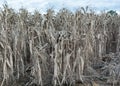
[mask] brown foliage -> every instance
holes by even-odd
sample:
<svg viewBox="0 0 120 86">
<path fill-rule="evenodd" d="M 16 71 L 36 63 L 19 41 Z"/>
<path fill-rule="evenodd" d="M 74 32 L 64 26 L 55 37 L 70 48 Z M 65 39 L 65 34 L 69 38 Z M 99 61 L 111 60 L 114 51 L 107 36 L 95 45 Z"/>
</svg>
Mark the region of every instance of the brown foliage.
<svg viewBox="0 0 120 86">
<path fill-rule="evenodd" d="M 120 19 L 119 15 L 115 16 L 110 16 L 105 13 L 97 14 L 88 11 L 83 8 L 73 13 L 66 9 L 62 9 L 56 14 L 54 14 L 54 11 L 50 9 L 48 10 L 47 14 L 43 15 L 37 11 L 33 14 L 29 13 L 26 9 L 22 9 L 17 13 L 12 9 L 5 5 L 3 10 L 0 11 L 0 65 L 1 69 L 0 70 L 0 80 L 1 86 L 28 86 L 39 85 L 43 86 L 54 85 L 54 86 L 67 84 L 68 85 L 83 84 L 91 82 L 93 83 L 93 86 L 100 86 L 94 82 L 97 81 L 102 81 L 107 83 L 116 84 L 120 79 L 120 68 L 119 61 L 120 61 L 119 57 L 120 43 L 119 39 L 120 31 Z"/>
</svg>

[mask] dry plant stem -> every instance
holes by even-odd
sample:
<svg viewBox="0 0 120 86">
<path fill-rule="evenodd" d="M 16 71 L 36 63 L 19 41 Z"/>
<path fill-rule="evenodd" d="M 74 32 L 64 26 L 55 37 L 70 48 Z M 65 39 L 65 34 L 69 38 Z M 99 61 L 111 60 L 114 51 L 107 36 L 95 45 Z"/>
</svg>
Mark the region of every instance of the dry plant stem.
<svg viewBox="0 0 120 86">
<path fill-rule="evenodd" d="M 100 81 L 109 83 L 115 85 L 119 83 L 120 77 L 120 63 L 119 65 L 120 57 L 119 53 L 120 49 L 120 15 L 112 15 L 104 12 L 100 14 L 97 14 L 87 7 L 76 10 L 74 13 L 65 8 L 61 9 L 60 11 L 55 14 L 54 10 L 49 9 L 46 14 L 40 14 L 38 10 L 33 13 L 28 12 L 26 9 L 22 8 L 16 13 L 11 7 L 10 9 L 7 5 L 3 5 L 3 9 L 0 12 L 0 67 L 2 67 L 0 70 L 0 82 L 1 86 L 8 86 L 10 83 L 14 86 L 20 85 L 20 86 L 24 85 L 29 86 L 37 85 L 44 86 L 52 85 L 56 86 L 71 85 L 75 86 L 83 83 L 86 85 L 92 83 L 97 83 L 94 81 L 100 82 Z"/>
</svg>

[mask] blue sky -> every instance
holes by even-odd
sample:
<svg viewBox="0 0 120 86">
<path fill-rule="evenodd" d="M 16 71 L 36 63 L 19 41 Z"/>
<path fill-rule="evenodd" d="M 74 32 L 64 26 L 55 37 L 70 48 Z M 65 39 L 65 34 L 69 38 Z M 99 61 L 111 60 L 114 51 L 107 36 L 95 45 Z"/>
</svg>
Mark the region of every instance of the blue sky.
<svg viewBox="0 0 120 86">
<path fill-rule="evenodd" d="M 44 13 L 48 8 L 52 8 L 56 11 L 57 11 L 61 8 L 65 7 L 73 11 L 78 8 L 81 7 L 83 7 L 88 6 L 92 8 L 98 12 L 104 10 L 117 10 L 115 11 L 120 12 L 120 0 L 0 0 L 0 7 L 2 7 L 2 3 L 3 5 L 6 1 L 9 6 L 10 7 L 11 7 L 17 10 L 22 7 L 26 8 L 27 9 L 31 12 L 35 10 L 36 9 Z"/>
</svg>

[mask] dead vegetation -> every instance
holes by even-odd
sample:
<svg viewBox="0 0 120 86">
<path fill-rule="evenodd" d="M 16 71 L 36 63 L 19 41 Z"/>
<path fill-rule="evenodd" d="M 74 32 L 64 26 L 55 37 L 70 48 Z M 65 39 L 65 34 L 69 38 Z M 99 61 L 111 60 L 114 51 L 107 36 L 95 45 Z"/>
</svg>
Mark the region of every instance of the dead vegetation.
<svg viewBox="0 0 120 86">
<path fill-rule="evenodd" d="M 104 86 L 111 85 L 115 86 L 119 86 L 120 74 L 120 34 L 120 15 L 111 16 L 106 13 L 96 14 L 88 8 L 84 9 L 84 8 L 80 9 L 73 13 L 68 10 L 64 8 L 60 10 L 56 15 L 53 10 L 49 9 L 46 14 L 43 15 L 36 11 L 32 14 L 28 12 L 28 11 L 24 9 L 20 9 L 18 13 L 17 13 L 6 5 L 4 5 L 4 9 L 0 10 L 0 69 L 0 82 L 1 86 Z"/>
</svg>

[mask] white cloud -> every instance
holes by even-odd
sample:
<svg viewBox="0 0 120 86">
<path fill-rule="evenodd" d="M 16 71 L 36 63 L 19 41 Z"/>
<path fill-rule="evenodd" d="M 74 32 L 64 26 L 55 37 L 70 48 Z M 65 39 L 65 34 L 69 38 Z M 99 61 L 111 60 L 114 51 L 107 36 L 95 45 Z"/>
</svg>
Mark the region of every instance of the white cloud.
<svg viewBox="0 0 120 86">
<path fill-rule="evenodd" d="M 46 9 L 53 6 L 53 7 L 55 10 L 59 10 L 60 8 L 65 7 L 70 9 L 82 7 L 89 6 L 94 8 L 98 10 L 111 9 L 116 10 L 120 10 L 120 0 L 27 0 L 29 1 L 25 0 L 6 0 L 9 6 L 13 8 L 18 10 L 18 9 L 22 7 L 26 8 L 30 11 L 32 11 L 36 9 L 41 10 L 42 12 L 46 11 Z M 1 8 L 2 4 L 6 1 L 4 0 L 0 0 L 0 4 L 1 2 L 0 6 Z"/>
</svg>

